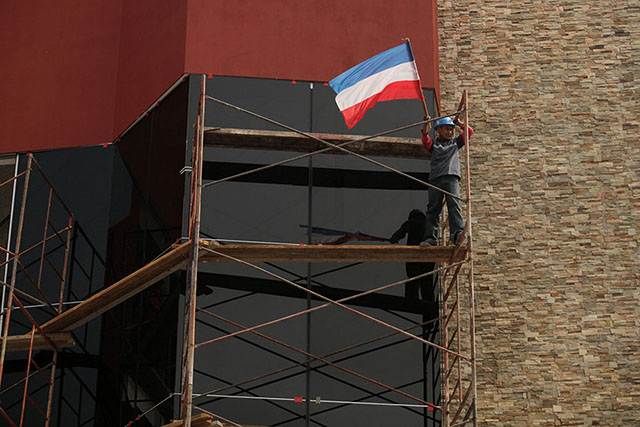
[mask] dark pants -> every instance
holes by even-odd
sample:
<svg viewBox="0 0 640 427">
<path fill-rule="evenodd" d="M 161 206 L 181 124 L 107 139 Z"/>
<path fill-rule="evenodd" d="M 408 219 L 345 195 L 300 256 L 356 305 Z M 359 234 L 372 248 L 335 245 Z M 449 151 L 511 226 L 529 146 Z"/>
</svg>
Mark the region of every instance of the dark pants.
<svg viewBox="0 0 640 427">
<path fill-rule="evenodd" d="M 429 187 L 428 194 L 428 204 L 426 214 L 426 226 L 425 239 L 431 239 L 437 241 L 438 231 L 443 204 L 443 193 L 436 189 Z M 448 210 L 450 239 L 453 241 L 456 234 L 464 229 L 464 223 L 462 216 L 459 200 L 450 196 L 446 195 L 446 201 Z M 456 196 L 460 196 L 460 190 L 459 177 L 452 175 L 445 175 L 437 178 L 429 182 L 433 185 Z"/>
</svg>

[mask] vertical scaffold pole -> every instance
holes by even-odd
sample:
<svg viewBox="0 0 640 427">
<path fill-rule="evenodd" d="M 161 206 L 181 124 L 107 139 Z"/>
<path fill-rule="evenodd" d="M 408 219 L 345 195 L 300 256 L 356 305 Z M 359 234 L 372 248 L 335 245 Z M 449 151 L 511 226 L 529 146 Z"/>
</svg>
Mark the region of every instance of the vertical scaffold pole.
<svg viewBox="0 0 640 427">
<path fill-rule="evenodd" d="M 202 74 L 196 134 L 194 141 L 192 160 L 192 171 L 190 193 L 189 237 L 191 242 L 190 264 L 187 273 L 187 283 L 185 301 L 187 308 L 185 312 L 185 327 L 182 368 L 181 418 L 183 422 L 183 427 L 191 427 L 191 421 L 193 386 L 194 353 L 195 347 L 195 328 L 196 306 L 197 275 L 199 243 L 202 182 L 202 165 L 204 130 L 204 121 L 206 86 L 206 76 Z"/>
<path fill-rule="evenodd" d="M 64 293 L 67 282 L 67 273 L 69 269 L 71 241 L 72 235 L 75 232 L 73 215 L 70 215 L 68 221 L 68 227 L 66 239 L 65 252 L 58 304 L 58 314 L 62 313 L 63 309 Z M 53 395 L 55 382 L 58 353 L 57 348 L 54 348 L 50 378 L 49 383 L 49 389 L 45 419 L 46 418 L 45 427 L 49 427 L 50 426 Z"/>
<path fill-rule="evenodd" d="M 449 349 L 449 344 L 448 321 L 447 323 L 449 303 L 448 302 L 448 298 L 445 298 L 446 290 L 446 275 L 447 271 L 444 271 L 443 274 L 438 274 L 439 287 L 441 290 L 442 300 L 442 304 L 440 316 L 443 319 L 439 322 L 441 326 L 442 345 L 448 349 Z M 442 419 L 444 427 L 449 427 L 450 423 L 450 407 L 451 403 L 450 394 L 450 385 L 448 373 L 449 371 L 449 353 L 444 351 L 443 358 L 444 388 L 443 411 Z M 441 214 L 440 229 L 440 241 L 444 244 L 446 232 L 446 226 L 447 220 L 444 215 L 444 208 L 447 204 L 443 202 L 443 210 Z"/>
<path fill-rule="evenodd" d="M 469 274 L 470 326 L 470 350 L 471 354 L 472 388 L 473 427 L 477 427 L 477 394 L 476 371 L 475 325 L 474 281 L 473 239 L 471 216 L 470 162 L 469 135 L 468 124 L 469 120 L 468 103 L 468 94 L 466 89 L 464 92 L 464 119 L 465 127 L 464 131 L 465 139 L 466 177 L 467 220 L 468 228 L 468 232 Z"/>
<path fill-rule="evenodd" d="M 17 272 L 18 268 L 22 231 L 24 223 L 24 218 L 26 207 L 26 202 L 32 164 L 32 156 L 29 152 L 27 155 L 28 160 L 27 162 L 25 179 L 18 225 L 16 236 L 16 242 L 14 250 L 15 255 L 13 260 L 11 280 L 6 310 L 3 321 L 3 338 L 0 353 L 0 384 L 2 383 L 2 379 L 6 350 L 6 345 L 9 328 L 10 319 L 13 308 L 13 302 Z"/>
</svg>

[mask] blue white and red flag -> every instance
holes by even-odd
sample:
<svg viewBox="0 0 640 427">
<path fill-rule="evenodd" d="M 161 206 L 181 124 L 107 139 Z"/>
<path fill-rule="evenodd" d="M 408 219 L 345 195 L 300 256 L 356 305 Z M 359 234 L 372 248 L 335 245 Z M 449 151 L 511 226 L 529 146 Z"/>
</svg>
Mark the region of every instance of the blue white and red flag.
<svg viewBox="0 0 640 427">
<path fill-rule="evenodd" d="M 420 86 L 420 80 L 410 44 L 408 41 L 403 44 L 387 50 L 355 66 L 331 80 L 329 84 L 336 93 L 336 102 L 344 117 L 347 127 L 352 128 L 360 121 L 368 109 L 374 106 L 377 102 L 398 99 L 422 99 L 423 95 Z"/>
</svg>

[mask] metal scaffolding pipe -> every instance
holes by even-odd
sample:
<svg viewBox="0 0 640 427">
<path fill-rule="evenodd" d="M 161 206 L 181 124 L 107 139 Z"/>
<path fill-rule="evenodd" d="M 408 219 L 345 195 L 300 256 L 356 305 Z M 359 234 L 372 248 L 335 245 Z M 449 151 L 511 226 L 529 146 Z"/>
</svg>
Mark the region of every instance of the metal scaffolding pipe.
<svg viewBox="0 0 640 427">
<path fill-rule="evenodd" d="M 279 162 L 273 163 L 269 165 L 254 169 L 206 184 L 206 186 L 212 185 L 272 167 L 304 158 L 333 149 L 339 150 L 354 156 L 412 180 L 424 186 L 437 189 L 443 193 L 459 200 L 464 200 L 459 196 L 455 195 L 426 182 L 376 160 L 344 148 L 345 145 L 365 140 L 406 128 L 409 128 L 434 121 L 444 117 L 452 116 L 458 113 L 443 116 L 418 122 L 390 131 L 358 139 L 337 144 L 332 143 L 307 132 L 302 131 L 277 121 L 210 96 L 205 97 L 213 101 L 253 116 L 268 122 L 284 128 L 321 143 L 329 146 L 323 150 L 319 150 Z"/>
<path fill-rule="evenodd" d="M 7 312 L 3 322 L 4 329 L 0 353 L 0 384 L 1 386 L 4 368 L 4 364 L 6 353 L 6 347 L 9 328 L 9 324 L 12 310 L 17 272 L 19 260 L 20 244 L 21 244 L 22 230 L 24 223 L 24 216 L 26 208 L 26 202 L 30 175 L 31 173 L 33 156 L 29 153 L 28 157 L 23 194 L 20 212 L 17 232 L 16 243 L 14 250 L 16 254 L 13 259 L 12 274 L 7 305 Z"/>
<path fill-rule="evenodd" d="M 469 137 L 468 126 L 465 126 L 465 133 L 466 181 L 466 195 L 467 211 L 469 258 L 469 294 L 470 310 L 469 314 L 470 320 L 470 342 L 472 381 L 472 389 L 473 425 L 477 427 L 477 384 L 475 336 L 475 314 L 474 279 L 473 241 L 471 207 L 471 197 L 470 160 Z M 468 123 L 468 94 L 466 89 L 464 92 L 464 109 L 465 123 Z"/>
<path fill-rule="evenodd" d="M 190 266 L 188 270 L 188 284 L 185 299 L 187 306 L 185 317 L 185 336 L 183 349 L 181 418 L 183 418 L 183 427 L 191 427 L 191 422 L 195 341 L 195 327 L 199 244 L 202 185 L 202 171 L 205 111 L 206 81 L 205 75 L 201 75 L 199 106 L 196 135 L 193 147 L 191 186 L 191 203 L 189 228 L 191 244 Z"/>
<path fill-rule="evenodd" d="M 206 251 L 212 252 L 248 266 L 280 280 L 314 296 L 327 302 L 328 303 L 316 307 L 298 312 L 281 318 L 248 328 L 220 337 L 197 344 L 196 347 L 198 347 L 216 342 L 244 333 L 248 332 L 305 314 L 327 307 L 333 304 L 346 310 L 380 324 L 423 343 L 441 350 L 466 359 L 469 358 L 417 336 L 403 330 L 376 318 L 344 305 L 343 302 L 403 283 L 418 279 L 433 274 L 440 269 L 436 270 L 417 276 L 390 284 L 368 291 L 357 294 L 338 300 L 333 300 L 295 283 L 256 265 L 208 248 L 202 248 Z M 450 268 L 455 265 L 451 265 L 441 269 Z"/>
<path fill-rule="evenodd" d="M 302 350 L 254 330 L 250 332 L 263 338 L 310 358 L 318 361 L 361 379 L 379 386 L 408 398 L 416 401 L 433 409 L 440 409 L 439 407 L 423 400 L 417 397 L 401 391 L 376 380 L 372 379 L 347 368 L 341 366 L 327 360 L 321 356 L 317 356 L 306 351 Z M 203 310 L 200 310 L 204 313 L 215 318 L 243 329 L 247 328 L 242 325 L 225 318 Z"/>
</svg>

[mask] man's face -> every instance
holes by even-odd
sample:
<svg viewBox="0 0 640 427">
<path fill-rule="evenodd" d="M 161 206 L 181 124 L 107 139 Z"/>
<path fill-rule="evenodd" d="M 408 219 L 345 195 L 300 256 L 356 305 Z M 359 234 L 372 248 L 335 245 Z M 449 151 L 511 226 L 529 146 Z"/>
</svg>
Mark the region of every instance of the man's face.
<svg viewBox="0 0 640 427">
<path fill-rule="evenodd" d="M 453 137 L 454 127 L 455 126 L 449 125 L 442 125 L 437 128 L 437 133 L 438 131 L 439 138 L 444 140 L 449 139 Z"/>
</svg>

